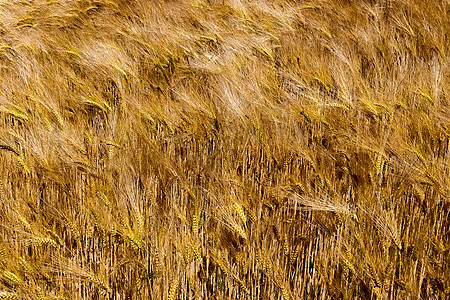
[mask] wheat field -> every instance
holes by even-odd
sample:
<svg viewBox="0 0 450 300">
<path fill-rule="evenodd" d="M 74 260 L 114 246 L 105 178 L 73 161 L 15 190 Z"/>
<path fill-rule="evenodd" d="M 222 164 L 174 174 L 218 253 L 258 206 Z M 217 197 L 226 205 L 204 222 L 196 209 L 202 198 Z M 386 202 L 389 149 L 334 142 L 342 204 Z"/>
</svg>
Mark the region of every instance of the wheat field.
<svg viewBox="0 0 450 300">
<path fill-rule="evenodd" d="M 446 0 L 134 0 L 0 0 L 0 299 L 450 299 L 450 134 L 449 67 L 450 2 Z"/>
</svg>

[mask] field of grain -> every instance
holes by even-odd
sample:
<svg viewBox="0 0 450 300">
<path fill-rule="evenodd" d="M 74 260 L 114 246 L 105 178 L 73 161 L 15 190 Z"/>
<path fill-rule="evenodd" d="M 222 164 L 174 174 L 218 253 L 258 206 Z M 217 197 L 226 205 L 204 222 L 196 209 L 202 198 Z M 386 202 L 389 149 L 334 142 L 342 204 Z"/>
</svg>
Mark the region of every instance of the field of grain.
<svg viewBox="0 0 450 300">
<path fill-rule="evenodd" d="M 446 0 L 129 0 L 0 0 L 0 299 L 403 299 L 450 299 L 450 133 L 449 66 L 450 2 Z"/>
</svg>

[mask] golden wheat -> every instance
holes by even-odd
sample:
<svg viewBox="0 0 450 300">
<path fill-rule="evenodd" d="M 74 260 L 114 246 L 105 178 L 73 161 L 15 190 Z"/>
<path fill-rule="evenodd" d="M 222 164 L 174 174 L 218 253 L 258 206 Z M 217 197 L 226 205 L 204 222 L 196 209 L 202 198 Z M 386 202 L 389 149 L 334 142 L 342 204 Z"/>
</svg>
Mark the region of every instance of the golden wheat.
<svg viewBox="0 0 450 300">
<path fill-rule="evenodd" d="M 444 0 L 276 0 L 272 1 L 254 0 L 118 0 L 28 1 L 0 0 L 0 299 L 436 299 L 450 298 L 449 225 L 450 199 L 449 14 L 449 2 Z"/>
</svg>

